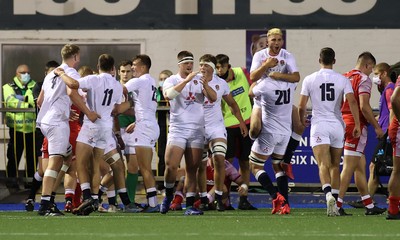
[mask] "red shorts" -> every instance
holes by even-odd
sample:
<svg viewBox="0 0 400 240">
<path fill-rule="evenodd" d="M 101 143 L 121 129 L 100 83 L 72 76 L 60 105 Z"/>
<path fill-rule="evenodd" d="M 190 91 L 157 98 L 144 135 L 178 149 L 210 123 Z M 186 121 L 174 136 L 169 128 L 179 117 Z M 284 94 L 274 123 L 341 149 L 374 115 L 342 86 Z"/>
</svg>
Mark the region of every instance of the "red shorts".
<svg viewBox="0 0 400 240">
<path fill-rule="evenodd" d="M 367 127 L 366 125 L 362 125 L 360 126 L 361 130 L 361 134 L 359 138 L 354 138 L 353 136 L 354 124 L 350 124 L 346 122 L 345 135 L 345 141 L 344 148 L 345 150 L 357 152 L 364 153 L 367 142 Z"/>
<path fill-rule="evenodd" d="M 393 150 L 393 156 L 395 156 L 400 157 L 400 134 L 399 123 L 397 119 L 395 117 L 392 122 L 390 124 L 388 130 L 388 134 Z"/>
</svg>

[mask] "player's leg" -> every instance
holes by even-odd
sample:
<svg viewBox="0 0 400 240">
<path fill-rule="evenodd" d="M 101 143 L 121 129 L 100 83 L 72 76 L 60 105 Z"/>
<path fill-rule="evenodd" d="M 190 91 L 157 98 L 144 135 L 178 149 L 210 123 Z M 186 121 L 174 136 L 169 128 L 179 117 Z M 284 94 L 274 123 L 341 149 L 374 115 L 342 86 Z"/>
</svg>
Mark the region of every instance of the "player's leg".
<svg viewBox="0 0 400 240">
<path fill-rule="evenodd" d="M 160 211 L 163 215 L 168 212 L 171 202 L 173 198 L 175 182 L 176 182 L 177 172 L 179 165 L 183 156 L 186 143 L 171 142 L 166 146 L 165 158 L 166 168 L 165 166 L 164 181 L 164 185 L 166 189 L 166 195 L 160 207 Z"/>
<path fill-rule="evenodd" d="M 186 175 L 185 185 L 187 190 L 186 195 L 186 208 L 185 215 L 202 215 L 203 213 L 202 211 L 195 208 L 194 206 L 197 184 L 197 172 L 202 159 L 203 150 L 203 146 L 201 143 L 195 144 L 197 143 L 192 142 L 190 146 L 186 148 L 185 153 Z"/>
<path fill-rule="evenodd" d="M 250 122 L 250 124 L 249 137 L 253 140 L 258 137 L 259 134 L 262 128 L 262 124 L 261 107 L 257 104 L 256 103 L 257 101 L 255 100 L 251 115 Z"/>
<path fill-rule="evenodd" d="M 222 201 L 223 192 L 225 175 L 225 159 L 226 149 L 227 151 L 226 139 L 222 138 L 217 138 L 212 140 L 210 144 L 210 148 L 212 153 L 212 157 L 214 165 L 214 171 L 215 193 L 215 198 L 217 202 L 216 210 L 220 211 L 224 211 L 224 205 Z"/>
<path fill-rule="evenodd" d="M 207 211 L 208 209 L 209 201 L 207 197 L 207 163 L 209 156 L 208 157 L 208 152 L 209 148 L 207 143 L 204 147 L 202 156 L 202 160 L 199 166 L 199 168 L 197 172 L 197 182 L 199 195 L 200 199 L 200 203 L 198 207 L 199 209 L 203 211 Z"/>
</svg>

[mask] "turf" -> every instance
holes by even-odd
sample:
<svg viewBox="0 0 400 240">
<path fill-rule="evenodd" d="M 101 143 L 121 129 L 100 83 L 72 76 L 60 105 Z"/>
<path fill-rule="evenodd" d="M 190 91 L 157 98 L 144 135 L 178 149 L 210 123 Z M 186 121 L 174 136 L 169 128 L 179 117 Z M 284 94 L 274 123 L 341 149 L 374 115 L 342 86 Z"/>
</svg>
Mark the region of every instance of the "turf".
<svg viewBox="0 0 400 240">
<path fill-rule="evenodd" d="M 292 209 L 291 215 L 270 215 L 270 209 L 261 209 L 256 211 L 243 211 L 207 212 L 202 216 L 183 216 L 183 212 L 170 212 L 164 216 L 158 213 L 148 214 L 126 214 L 122 213 L 110 214 L 93 213 L 89 216 L 76 216 L 68 214 L 62 217 L 46 217 L 38 216 L 36 212 L 0 212 L 0 239 L 42 239 L 69 239 L 97 239 L 167 239 L 171 240 L 180 239 L 200 239 L 205 240 L 218 239 L 294 239 L 298 240 L 305 239 L 309 240 L 314 239 L 400 239 L 400 221 L 385 221 L 385 215 L 375 216 L 364 216 L 364 209 L 348 209 L 347 212 L 355 215 L 346 217 L 326 217 L 326 209 Z"/>
</svg>

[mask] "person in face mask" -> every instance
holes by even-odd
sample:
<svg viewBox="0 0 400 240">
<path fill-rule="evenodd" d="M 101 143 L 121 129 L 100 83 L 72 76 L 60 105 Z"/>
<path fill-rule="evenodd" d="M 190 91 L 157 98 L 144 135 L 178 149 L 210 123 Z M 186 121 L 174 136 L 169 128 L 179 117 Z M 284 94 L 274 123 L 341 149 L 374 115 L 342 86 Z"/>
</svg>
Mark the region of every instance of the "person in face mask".
<svg viewBox="0 0 400 240">
<path fill-rule="evenodd" d="M 392 67 L 388 64 L 383 62 L 376 65 L 373 70 L 373 74 L 372 81 L 376 86 L 381 95 L 379 102 L 379 114 L 377 117 L 379 126 L 381 127 L 384 133 L 384 137 L 379 139 L 372 156 L 374 158 L 378 151 L 382 149 L 388 149 L 387 155 L 392 155 L 392 149 L 390 146 L 386 148 L 386 145 L 389 144 L 387 140 L 388 138 L 388 129 L 390 121 L 390 112 L 392 108 L 390 100 L 394 90 L 395 85 L 391 77 Z M 378 189 L 379 185 L 379 176 L 374 175 L 375 169 L 375 165 L 372 158 L 371 160 L 369 170 L 370 173 L 368 181 L 368 190 L 372 198 Z M 358 201 L 350 202 L 349 201 L 349 205 L 355 208 L 362 208 L 364 207 L 361 200 Z"/>
<path fill-rule="evenodd" d="M 23 177 L 33 177 L 35 170 L 35 164 L 36 160 L 34 156 L 34 148 L 33 139 L 35 127 L 36 114 L 33 110 L 32 112 L 6 112 L 6 124 L 9 129 L 9 135 L 10 137 L 7 150 L 7 156 L 8 160 L 7 167 L 7 186 L 10 188 L 18 188 L 18 185 L 16 177 L 19 177 L 17 172 L 19 163 L 21 159 L 25 146 L 26 146 L 26 169 L 27 176 Z M 34 108 L 35 106 L 34 98 L 32 90 L 35 86 L 36 82 L 30 78 L 30 69 L 25 63 L 17 67 L 15 76 L 11 82 L 3 85 L 3 94 L 4 106 L 7 108 Z"/>
</svg>

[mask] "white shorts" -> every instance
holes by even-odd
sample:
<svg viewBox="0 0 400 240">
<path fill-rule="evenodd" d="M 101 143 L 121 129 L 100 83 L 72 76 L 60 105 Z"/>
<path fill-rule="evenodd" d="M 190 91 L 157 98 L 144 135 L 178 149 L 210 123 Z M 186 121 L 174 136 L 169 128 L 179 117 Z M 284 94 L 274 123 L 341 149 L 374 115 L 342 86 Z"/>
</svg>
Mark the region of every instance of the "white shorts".
<svg viewBox="0 0 400 240">
<path fill-rule="evenodd" d="M 227 131 L 222 121 L 222 125 L 218 125 L 218 124 L 211 126 L 206 126 L 205 129 L 205 144 L 206 144 L 212 140 L 220 138 L 227 140 Z"/>
<path fill-rule="evenodd" d="M 106 140 L 112 133 L 112 129 L 110 128 L 106 128 L 102 126 L 83 124 L 83 125 L 78 135 L 77 142 L 85 143 L 85 144 L 89 145 L 94 148 L 105 149 L 106 147 Z"/>
<path fill-rule="evenodd" d="M 157 123 L 152 123 L 136 122 L 135 128 L 133 132 L 133 133 L 127 135 L 125 144 L 126 146 L 126 150 L 127 154 L 132 154 L 130 148 L 133 147 L 138 147 L 140 146 L 145 147 L 149 147 L 154 148 L 159 136 L 160 132 L 159 127 Z"/>
<path fill-rule="evenodd" d="M 47 138 L 48 142 L 48 152 L 50 156 L 53 155 L 60 155 L 67 156 L 69 152 L 69 149 L 71 149 L 69 141 L 70 131 L 69 123 L 65 122 L 61 122 L 56 126 L 44 124 L 43 123 L 39 126 L 44 136 Z"/>
<path fill-rule="evenodd" d="M 319 145 L 325 144 L 329 144 L 331 147 L 338 148 L 343 148 L 344 144 L 344 138 L 345 136 L 344 129 L 343 125 L 339 122 L 319 122 L 311 125 L 310 134 L 310 146 L 313 147 Z"/>
<path fill-rule="evenodd" d="M 203 128 L 193 129 L 179 129 L 172 127 L 169 130 L 168 136 L 167 145 L 172 145 L 177 146 L 183 149 L 190 148 L 198 148 L 203 149 L 204 147 L 205 138 L 204 127 Z"/>
<path fill-rule="evenodd" d="M 121 137 L 125 144 L 125 149 L 122 151 L 124 155 L 135 155 L 136 153 L 135 148 L 132 146 L 127 146 L 127 142 L 129 141 L 129 138 L 131 134 L 126 132 L 126 128 L 122 128 L 120 129 L 121 135 Z"/>
<path fill-rule="evenodd" d="M 104 152 L 104 154 L 106 154 L 117 148 L 117 138 L 116 138 L 114 133 L 111 131 L 109 136 L 106 137 L 106 146 Z"/>
<path fill-rule="evenodd" d="M 287 145 L 290 139 L 290 135 L 275 134 L 269 133 L 265 133 L 261 132 L 260 134 L 254 142 L 252 146 L 251 151 L 252 151 L 258 154 L 270 156 L 274 153 L 280 155 L 284 155 L 287 147 Z"/>
</svg>

